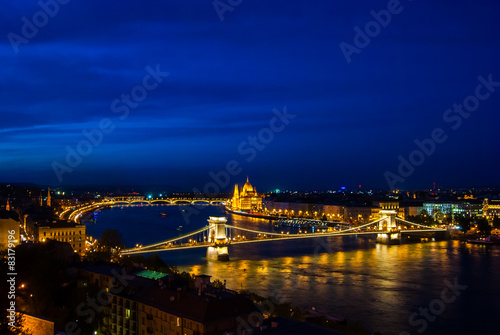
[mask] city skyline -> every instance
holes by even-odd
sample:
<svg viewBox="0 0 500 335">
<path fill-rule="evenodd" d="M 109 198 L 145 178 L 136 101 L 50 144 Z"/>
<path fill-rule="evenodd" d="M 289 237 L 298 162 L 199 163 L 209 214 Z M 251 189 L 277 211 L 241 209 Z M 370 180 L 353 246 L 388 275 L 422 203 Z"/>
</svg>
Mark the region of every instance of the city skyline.
<svg viewBox="0 0 500 335">
<path fill-rule="evenodd" d="M 220 191 L 228 192 L 249 175 L 261 191 L 276 189 L 327 190 L 344 186 L 350 189 L 430 189 L 434 182 L 440 187 L 499 186 L 495 171 L 499 161 L 494 148 L 500 98 L 500 70 L 497 60 L 500 48 L 494 33 L 500 29 L 496 15 L 500 5 L 491 1 L 485 6 L 464 1 L 435 4 L 400 1 L 334 4 L 239 2 L 182 2 L 120 2 L 120 6 L 89 1 L 84 4 L 46 1 L 46 5 L 9 2 L 2 17 L 4 38 L 0 42 L 1 71 L 3 75 L 0 139 L 0 182 L 30 182 L 52 186 L 94 184 L 118 185 L 143 184 L 170 185 L 184 191 L 201 190 L 218 176 Z"/>
</svg>

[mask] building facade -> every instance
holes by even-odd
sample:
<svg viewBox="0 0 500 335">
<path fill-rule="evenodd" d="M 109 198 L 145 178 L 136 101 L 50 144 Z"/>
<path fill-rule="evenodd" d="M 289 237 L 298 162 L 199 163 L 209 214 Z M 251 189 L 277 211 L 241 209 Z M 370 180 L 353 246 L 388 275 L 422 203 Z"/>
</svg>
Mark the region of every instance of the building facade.
<svg viewBox="0 0 500 335">
<path fill-rule="evenodd" d="M 86 229 L 85 225 L 76 224 L 71 222 L 61 221 L 57 221 L 41 225 L 38 225 L 35 230 L 34 237 L 35 242 L 44 242 L 48 239 L 56 240 L 62 242 L 66 242 L 70 244 L 74 251 L 82 255 L 86 252 Z"/>
<path fill-rule="evenodd" d="M 346 206 L 344 209 L 344 219 L 346 222 L 355 223 L 365 223 L 371 221 L 373 217 L 372 208 L 371 206 Z"/>
<path fill-rule="evenodd" d="M 330 221 L 340 221 L 344 220 L 344 214 L 345 206 L 339 205 L 323 205 L 323 214 L 326 215 L 327 219 Z"/>
<path fill-rule="evenodd" d="M 110 333 L 120 335 L 191 335 L 237 333 L 239 318 L 247 319 L 250 314 L 256 312 L 256 308 L 250 300 L 233 291 L 224 289 L 213 289 L 210 283 L 209 276 L 197 276 L 194 289 L 171 288 L 168 284 L 169 280 L 167 275 L 155 280 L 137 275 L 127 281 L 127 285 L 117 293 L 112 293 L 116 290 L 109 289 L 111 303 L 110 314 Z"/>
<path fill-rule="evenodd" d="M 423 203 L 423 210 L 424 210 L 437 221 L 441 221 L 448 216 L 452 216 L 452 220 L 460 212 L 458 203 Z"/>
<path fill-rule="evenodd" d="M 494 200 L 484 199 L 483 204 L 483 209 L 482 207 L 483 215 L 484 217 L 489 220 L 493 220 L 494 217 L 500 217 L 500 200 Z"/>
<path fill-rule="evenodd" d="M 14 220 L 11 212 L 0 210 L 0 250 L 7 249 L 9 244 L 18 245 L 20 242 L 20 225 L 19 221 Z"/>
</svg>

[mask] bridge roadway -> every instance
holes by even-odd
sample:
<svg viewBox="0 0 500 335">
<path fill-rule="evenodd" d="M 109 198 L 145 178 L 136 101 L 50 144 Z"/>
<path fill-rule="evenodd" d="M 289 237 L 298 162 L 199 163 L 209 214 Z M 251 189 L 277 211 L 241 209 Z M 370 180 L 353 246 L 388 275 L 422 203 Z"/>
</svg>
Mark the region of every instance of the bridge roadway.
<svg viewBox="0 0 500 335">
<path fill-rule="evenodd" d="M 207 233 L 211 230 L 215 229 L 213 224 L 204 227 L 189 233 L 164 241 L 144 246 L 121 250 L 120 255 L 126 255 L 139 254 L 171 250 L 217 247 L 248 243 L 254 243 L 271 241 L 312 238 L 338 236 L 361 235 L 375 234 L 379 235 L 390 234 L 413 233 L 425 233 L 446 232 L 446 229 L 429 227 L 397 218 L 396 219 L 406 225 L 410 225 L 411 229 L 407 228 L 403 229 L 395 227 L 388 229 L 380 229 L 379 223 L 387 220 L 387 216 L 364 225 L 339 231 L 327 232 L 303 233 L 294 234 L 286 233 L 277 233 L 260 231 L 224 224 L 224 229 L 229 231 L 234 230 L 242 231 L 258 235 L 252 238 L 238 237 L 231 238 L 226 236 L 222 239 L 217 239 L 212 236 L 207 237 L 203 236 L 199 242 L 200 237 L 194 238 L 200 234 Z M 184 243 L 176 243 L 188 239 L 190 240 Z"/>
</svg>

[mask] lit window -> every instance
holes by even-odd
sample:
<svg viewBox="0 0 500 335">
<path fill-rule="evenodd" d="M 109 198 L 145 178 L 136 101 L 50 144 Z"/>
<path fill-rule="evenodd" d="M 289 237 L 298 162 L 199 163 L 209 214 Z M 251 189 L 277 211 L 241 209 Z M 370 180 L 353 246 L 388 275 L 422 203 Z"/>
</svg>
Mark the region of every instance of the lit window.
<svg viewBox="0 0 500 335">
<path fill-rule="evenodd" d="M 177 326 L 180 327 L 180 318 L 177 318 Z"/>
<path fill-rule="evenodd" d="M 131 311 L 130 309 L 126 309 L 126 319 L 130 319 Z"/>
</svg>

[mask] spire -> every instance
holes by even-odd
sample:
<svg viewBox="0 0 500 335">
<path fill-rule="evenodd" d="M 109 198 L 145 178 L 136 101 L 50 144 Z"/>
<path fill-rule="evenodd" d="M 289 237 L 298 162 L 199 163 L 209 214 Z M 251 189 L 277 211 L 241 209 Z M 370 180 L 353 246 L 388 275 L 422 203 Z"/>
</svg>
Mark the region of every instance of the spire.
<svg viewBox="0 0 500 335">
<path fill-rule="evenodd" d="M 51 201 L 50 186 L 48 189 L 47 202 L 47 206 L 50 207 L 51 207 Z"/>
<path fill-rule="evenodd" d="M 238 186 L 239 185 L 235 184 L 234 192 L 234 196 L 232 197 L 237 198 L 239 197 L 239 191 Z"/>
<path fill-rule="evenodd" d="M 249 183 L 249 179 L 247 175 L 247 179 L 246 182 Z"/>
<path fill-rule="evenodd" d="M 6 208 L 4 208 L 8 211 L 10 211 L 10 199 L 8 199 L 6 204 Z"/>
</svg>

